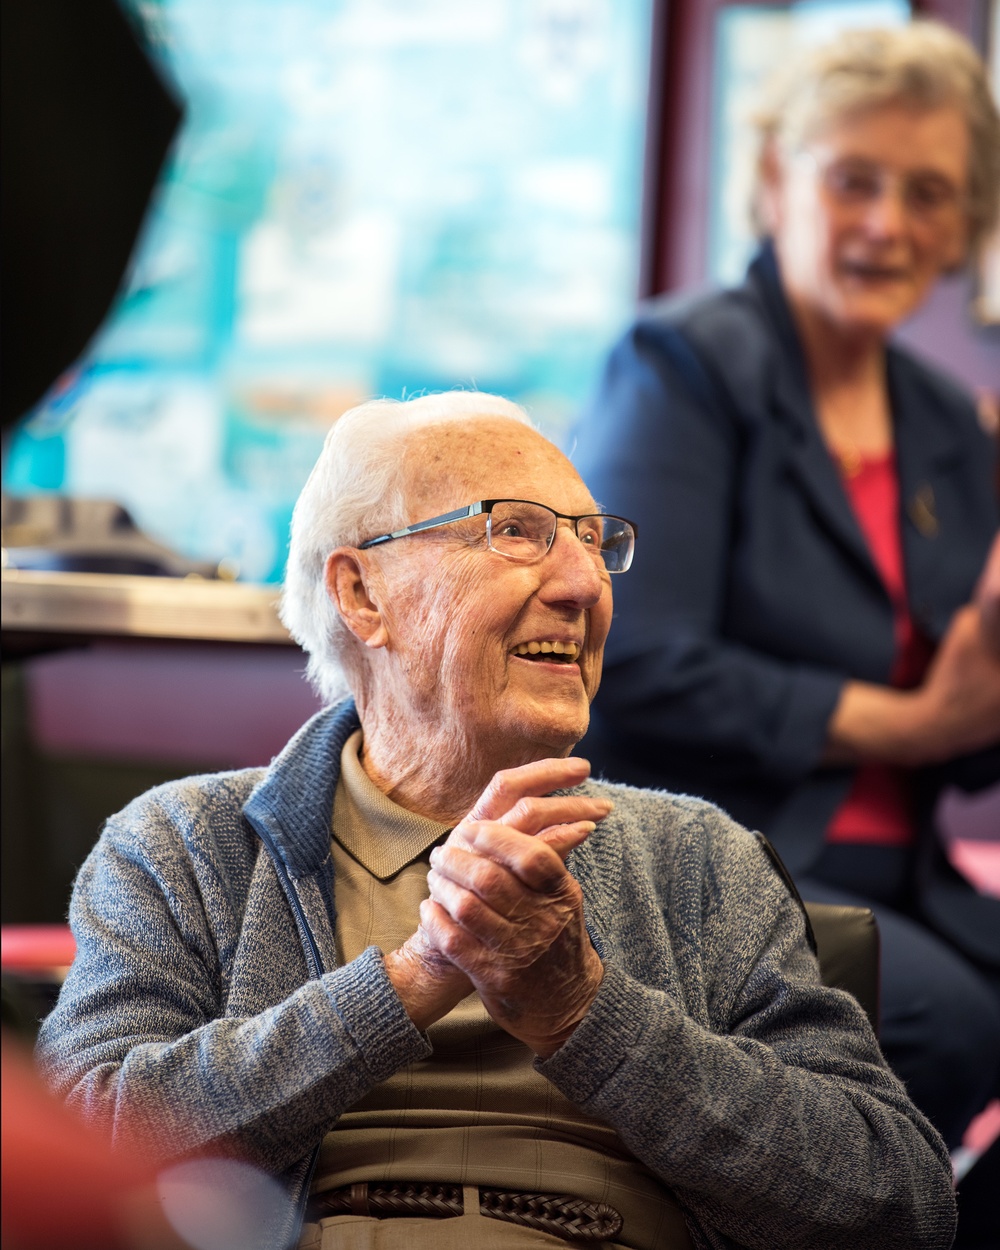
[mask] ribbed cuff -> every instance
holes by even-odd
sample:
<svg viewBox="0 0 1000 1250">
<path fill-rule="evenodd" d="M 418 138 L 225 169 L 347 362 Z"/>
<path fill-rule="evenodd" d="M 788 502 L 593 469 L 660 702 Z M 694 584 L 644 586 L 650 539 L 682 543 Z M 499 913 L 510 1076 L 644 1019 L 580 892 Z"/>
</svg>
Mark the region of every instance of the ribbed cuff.
<svg viewBox="0 0 1000 1250">
<path fill-rule="evenodd" d="M 433 1050 L 426 1036 L 417 1029 L 407 1014 L 387 974 L 381 952 L 372 945 L 352 962 L 323 977 L 333 1006 L 367 1066 L 375 1083 L 385 1080 L 407 1063 L 429 1056 Z"/>
<path fill-rule="evenodd" d="M 614 964 L 605 964 L 604 976 L 599 991 L 586 1015 L 563 1046 L 546 1060 L 536 1060 L 535 1068 L 554 1084 L 572 1102 L 583 1107 L 604 1087 L 638 1044 L 644 1031 L 647 1006 L 644 988 Z"/>
</svg>

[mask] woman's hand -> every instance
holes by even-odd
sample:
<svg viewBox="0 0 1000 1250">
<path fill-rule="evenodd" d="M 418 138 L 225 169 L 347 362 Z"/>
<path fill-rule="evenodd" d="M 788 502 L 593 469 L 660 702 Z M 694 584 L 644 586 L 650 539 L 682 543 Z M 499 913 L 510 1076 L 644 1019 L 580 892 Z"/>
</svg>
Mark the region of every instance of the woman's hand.
<svg viewBox="0 0 1000 1250">
<path fill-rule="evenodd" d="M 455 827 L 444 845 L 431 854 L 433 867 L 428 879 L 432 893 L 449 889 L 442 884 L 444 867 L 477 861 L 471 872 L 482 876 L 482 887 L 500 905 L 517 905 L 508 891 L 502 903 L 499 894 L 493 894 L 486 878 L 502 893 L 508 887 L 510 870 L 493 861 L 491 851 L 499 857 L 510 850 L 505 840 L 510 834 L 516 839 L 513 861 L 541 887 L 554 883 L 580 890 L 563 865 L 566 857 L 611 809 L 610 801 L 579 796 L 551 796 L 551 789 L 576 787 L 589 776 L 589 764 L 584 759 L 548 759 L 496 774 L 468 817 Z M 476 986 L 443 938 L 443 914 L 427 910 L 429 900 L 422 905 L 420 927 L 403 946 L 385 957 L 387 973 L 415 1025 L 422 1029 L 445 1015 Z M 545 920 L 550 927 L 558 909 L 549 907 Z M 545 935 L 535 932 L 529 941 L 545 944 Z M 555 900 L 543 891 L 537 899 L 551 903 Z M 600 963 L 583 930 L 583 937 L 595 960 Z M 485 829 L 493 830 L 494 839 L 484 838 Z M 453 949 L 467 955 L 463 943 Z M 516 958 L 524 960 L 524 948 Z"/>
<path fill-rule="evenodd" d="M 956 613 L 920 687 L 905 692 L 861 682 L 847 682 L 830 722 L 826 762 L 837 763 L 873 760 L 912 768 L 937 763 L 1000 742 L 1000 649 L 994 649 L 991 625 L 978 604 L 969 604 Z"/>
<path fill-rule="evenodd" d="M 986 646 L 1000 659 L 1000 533 L 998 533 L 992 545 L 973 596 L 973 602 L 980 612 L 980 623 Z"/>
<path fill-rule="evenodd" d="M 916 727 L 921 731 L 928 762 L 939 762 L 1000 741 L 1000 650 L 992 647 L 989 626 L 985 625 L 981 608 L 971 603 L 956 613 L 927 673 L 924 683 L 915 693 Z"/>
<path fill-rule="evenodd" d="M 497 774 L 480 803 L 431 857 L 430 898 L 421 905 L 421 925 L 438 949 L 468 976 L 496 1023 L 546 1058 L 564 1043 L 589 1008 L 603 977 L 603 967 L 585 929 L 581 888 L 565 867 L 565 858 L 611 810 L 611 801 L 577 796 L 540 798 L 528 796 L 542 789 L 580 784 L 590 770 L 582 760 L 548 760 Z M 531 787 L 500 819 L 490 819 L 487 813 L 513 798 L 526 781 Z"/>
</svg>

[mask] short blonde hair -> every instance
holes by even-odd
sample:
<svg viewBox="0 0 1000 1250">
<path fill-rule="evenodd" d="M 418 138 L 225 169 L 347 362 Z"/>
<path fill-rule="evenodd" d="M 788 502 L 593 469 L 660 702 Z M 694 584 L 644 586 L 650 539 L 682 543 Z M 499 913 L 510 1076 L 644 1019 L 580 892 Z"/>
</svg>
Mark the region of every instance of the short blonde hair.
<svg viewBox="0 0 1000 1250">
<path fill-rule="evenodd" d="M 760 207 L 764 152 L 773 140 L 782 148 L 793 150 L 842 117 L 898 103 L 920 110 L 956 105 L 965 117 L 970 139 L 970 159 L 966 206 L 970 253 L 976 251 L 997 221 L 1000 196 L 1000 117 L 979 55 L 967 40 L 936 21 L 918 20 L 897 28 L 849 30 L 797 57 L 769 81 L 754 120 L 761 142 L 754 194 L 754 225 L 761 230 Z"/>
</svg>

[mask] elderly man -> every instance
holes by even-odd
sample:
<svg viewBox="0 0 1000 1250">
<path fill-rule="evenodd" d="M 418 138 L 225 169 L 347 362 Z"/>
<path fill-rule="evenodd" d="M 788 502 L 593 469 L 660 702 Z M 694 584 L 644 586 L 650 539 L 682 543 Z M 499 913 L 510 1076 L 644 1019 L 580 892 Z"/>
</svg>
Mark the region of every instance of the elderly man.
<svg viewBox="0 0 1000 1250">
<path fill-rule="evenodd" d="M 886 1067 L 861 1009 L 847 994 L 821 986 L 800 908 L 757 838 L 702 801 L 587 782 L 588 763 L 569 754 L 586 729 L 612 612 L 610 575 L 628 570 L 635 534 L 627 520 L 603 515 L 570 463 L 507 401 L 474 393 L 360 406 L 336 423 L 296 509 L 283 612 L 330 707 L 307 724 L 269 768 L 167 784 L 110 821 L 78 880 L 70 913 L 80 952 L 39 1044 L 50 1078 L 69 1099 L 125 1143 L 140 1135 L 167 1157 L 225 1152 L 253 1161 L 283 1179 L 289 1202 L 260 1245 L 316 1247 L 525 1247 L 587 1242 L 645 1250 L 679 1247 L 948 1247 L 953 1227 L 950 1169 L 942 1144 Z M 335 703 L 343 673 L 354 699 Z"/>
</svg>

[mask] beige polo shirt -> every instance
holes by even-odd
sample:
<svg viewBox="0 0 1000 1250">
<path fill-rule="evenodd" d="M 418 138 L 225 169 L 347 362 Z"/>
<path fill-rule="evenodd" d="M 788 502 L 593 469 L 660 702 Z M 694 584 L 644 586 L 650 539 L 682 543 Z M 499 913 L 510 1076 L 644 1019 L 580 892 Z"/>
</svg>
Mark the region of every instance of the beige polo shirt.
<svg viewBox="0 0 1000 1250">
<path fill-rule="evenodd" d="M 531 1049 L 495 1025 L 475 992 L 427 1031 L 434 1054 L 398 1071 L 345 1113 L 324 1140 L 313 1185 L 314 1193 L 359 1181 L 421 1180 L 568 1194 L 610 1204 L 624 1216 L 625 1227 L 617 1243 L 642 1250 L 672 1250 L 690 1245 L 682 1214 L 665 1188 L 626 1148 L 613 1129 L 584 1114 L 533 1068 Z M 384 953 L 398 948 L 418 927 L 420 902 L 427 897 L 428 851 L 448 833 L 446 827 L 401 809 L 373 785 L 359 764 L 361 730 L 344 745 L 333 815 L 337 955 L 346 963 L 374 944 Z"/>
</svg>

